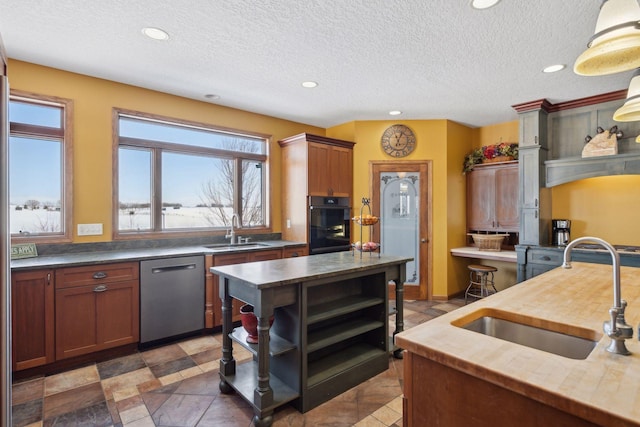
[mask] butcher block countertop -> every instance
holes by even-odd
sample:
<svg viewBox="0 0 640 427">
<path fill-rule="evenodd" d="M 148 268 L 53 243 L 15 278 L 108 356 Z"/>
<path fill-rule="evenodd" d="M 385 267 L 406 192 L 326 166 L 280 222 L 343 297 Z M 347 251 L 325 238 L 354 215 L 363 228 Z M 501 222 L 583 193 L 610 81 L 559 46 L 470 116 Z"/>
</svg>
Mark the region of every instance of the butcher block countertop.
<svg viewBox="0 0 640 427">
<path fill-rule="evenodd" d="M 634 337 L 625 341 L 632 355 L 624 356 L 609 353 L 605 349 L 611 340 L 602 333 L 602 322 L 608 319 L 608 310 L 613 304 L 613 275 L 611 265 L 573 262 L 572 269 L 557 268 L 483 299 L 405 331 L 396 336 L 396 344 L 408 351 L 543 403 L 586 419 L 600 425 L 629 425 L 640 426 L 640 344 L 637 333 L 640 320 L 640 268 L 621 267 L 621 295 L 628 303 L 625 320 L 634 328 Z M 503 318 L 597 340 L 598 344 L 585 360 L 575 360 L 509 342 L 458 327 L 481 316 L 499 312 Z"/>
</svg>

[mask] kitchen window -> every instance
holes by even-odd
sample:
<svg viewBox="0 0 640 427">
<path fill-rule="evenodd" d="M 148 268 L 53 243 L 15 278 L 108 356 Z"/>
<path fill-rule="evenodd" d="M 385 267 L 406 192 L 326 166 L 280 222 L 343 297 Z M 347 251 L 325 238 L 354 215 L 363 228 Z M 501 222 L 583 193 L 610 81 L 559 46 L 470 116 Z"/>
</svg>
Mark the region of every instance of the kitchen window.
<svg viewBox="0 0 640 427">
<path fill-rule="evenodd" d="M 119 238 L 153 233 L 218 231 L 229 229 L 232 213 L 239 213 L 242 228 L 267 228 L 267 162 L 268 136 L 214 127 L 207 125 L 117 109 L 114 112 L 117 131 L 117 152 L 114 159 L 116 199 L 114 218 Z"/>
<path fill-rule="evenodd" d="M 71 241 L 72 226 L 71 183 L 68 177 L 72 177 L 72 132 L 70 132 L 72 119 L 72 100 L 38 95 L 12 90 L 10 94 L 9 107 L 9 166 L 10 230 L 12 241 L 63 242 Z"/>
</svg>

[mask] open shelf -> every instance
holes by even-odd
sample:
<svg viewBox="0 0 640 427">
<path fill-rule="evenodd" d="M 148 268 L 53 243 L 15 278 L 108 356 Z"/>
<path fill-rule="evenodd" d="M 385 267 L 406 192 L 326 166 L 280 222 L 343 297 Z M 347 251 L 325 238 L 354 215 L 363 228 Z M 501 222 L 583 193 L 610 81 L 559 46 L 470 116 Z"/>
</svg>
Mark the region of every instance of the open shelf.
<svg viewBox="0 0 640 427">
<path fill-rule="evenodd" d="M 384 328 L 384 322 L 372 320 L 364 318 L 359 318 L 309 333 L 308 337 L 307 348 L 308 353 L 327 347 L 331 345 L 365 333 L 380 328 Z"/>
<path fill-rule="evenodd" d="M 296 345 L 282 338 L 271 331 L 270 332 L 269 354 L 272 356 L 276 356 L 281 355 L 296 349 Z M 258 352 L 258 344 L 253 344 L 246 341 L 248 334 L 243 327 L 236 327 L 229 335 L 232 340 L 236 342 L 256 356 Z"/>
<path fill-rule="evenodd" d="M 254 403 L 254 391 L 258 384 L 258 364 L 254 361 L 236 364 L 236 375 L 227 375 L 223 378 L 235 391 L 241 395 L 255 408 L 263 412 L 267 412 L 276 408 L 299 397 L 300 393 L 288 386 L 272 373 L 269 377 L 269 384 L 273 392 L 273 400 L 272 404 L 265 407 L 257 408 Z"/>
<path fill-rule="evenodd" d="M 383 298 L 360 296 L 350 296 L 337 301 L 332 301 L 320 304 L 309 305 L 308 309 L 307 324 L 309 325 L 328 319 L 360 310 L 369 307 L 385 303 Z"/>
<path fill-rule="evenodd" d="M 308 364 L 308 370 L 307 387 L 311 388 L 322 382 L 355 368 L 367 362 L 382 356 L 388 363 L 388 355 L 385 350 L 365 343 L 359 343 L 332 354 Z"/>
</svg>

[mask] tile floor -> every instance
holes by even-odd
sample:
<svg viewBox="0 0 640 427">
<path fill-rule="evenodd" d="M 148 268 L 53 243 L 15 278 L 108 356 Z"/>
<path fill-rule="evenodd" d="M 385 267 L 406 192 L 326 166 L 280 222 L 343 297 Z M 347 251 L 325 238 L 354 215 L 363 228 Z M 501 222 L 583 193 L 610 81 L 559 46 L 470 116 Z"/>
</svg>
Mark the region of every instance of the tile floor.
<svg viewBox="0 0 640 427">
<path fill-rule="evenodd" d="M 236 395 L 225 395 L 219 392 L 218 366 L 221 355 L 221 339 L 219 334 L 194 338 L 54 375 L 24 380 L 13 384 L 12 411 L 13 427 L 34 426 L 182 426 L 250 427 L 253 411 L 245 401 Z M 386 427 L 402 425 L 402 361 L 391 357 L 388 370 L 304 414 L 300 413 L 290 406 L 284 406 L 275 412 L 273 426 L 337 426 Z M 465 303 L 461 298 L 445 302 L 405 301 L 405 330 L 457 308 Z M 238 346 L 234 346 L 234 356 L 238 362 L 251 359 L 251 354 Z M 389 325 L 393 331 L 393 317 Z"/>
</svg>

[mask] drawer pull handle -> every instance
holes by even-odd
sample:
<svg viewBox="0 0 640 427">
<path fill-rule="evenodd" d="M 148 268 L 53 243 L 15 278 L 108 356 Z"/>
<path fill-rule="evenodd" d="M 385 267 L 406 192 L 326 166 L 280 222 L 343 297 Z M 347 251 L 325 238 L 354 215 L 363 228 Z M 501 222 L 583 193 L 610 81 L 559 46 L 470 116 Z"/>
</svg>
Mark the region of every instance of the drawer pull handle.
<svg viewBox="0 0 640 427">
<path fill-rule="evenodd" d="M 107 273 L 103 272 L 95 272 L 92 277 L 95 279 L 103 279 L 107 277 Z"/>
<path fill-rule="evenodd" d="M 550 261 L 551 259 L 550 257 L 545 255 L 546 256 L 542 256 L 541 259 L 542 260 L 546 261 Z"/>
<path fill-rule="evenodd" d="M 105 285 L 98 285 L 100 286 L 96 286 L 93 290 L 93 292 L 103 292 L 107 290 L 107 286 Z"/>
</svg>

